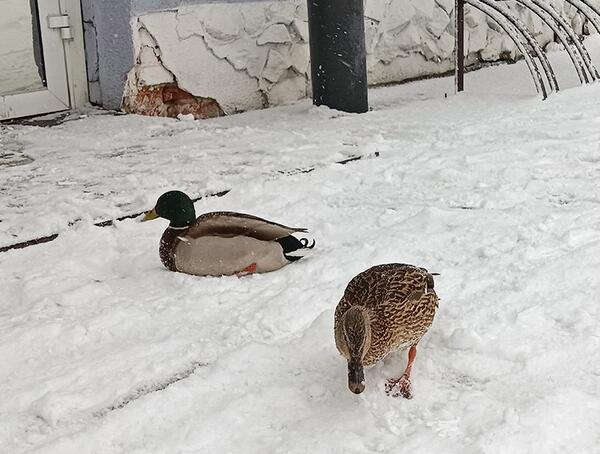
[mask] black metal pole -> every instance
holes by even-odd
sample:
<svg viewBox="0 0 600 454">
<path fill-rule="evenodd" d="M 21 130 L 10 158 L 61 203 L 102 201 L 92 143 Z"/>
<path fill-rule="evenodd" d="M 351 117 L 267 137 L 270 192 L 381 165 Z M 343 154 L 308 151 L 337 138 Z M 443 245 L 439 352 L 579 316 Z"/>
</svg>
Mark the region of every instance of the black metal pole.
<svg viewBox="0 0 600 454">
<path fill-rule="evenodd" d="M 367 82 L 363 0 L 308 0 L 308 5 L 313 103 L 317 105 L 325 105 L 331 108 L 351 113 L 363 113 L 368 111 L 368 87 Z"/>
<path fill-rule="evenodd" d="M 465 56 L 464 53 L 464 12 L 465 0 L 455 0 L 455 18 L 456 22 L 455 27 L 455 56 L 456 60 L 455 64 L 456 86 L 457 93 L 464 91 Z"/>
</svg>

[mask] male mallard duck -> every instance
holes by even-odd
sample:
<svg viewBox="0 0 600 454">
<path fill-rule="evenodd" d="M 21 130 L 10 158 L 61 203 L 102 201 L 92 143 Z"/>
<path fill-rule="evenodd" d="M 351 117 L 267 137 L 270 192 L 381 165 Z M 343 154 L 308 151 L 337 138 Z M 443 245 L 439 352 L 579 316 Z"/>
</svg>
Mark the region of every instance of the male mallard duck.
<svg viewBox="0 0 600 454">
<path fill-rule="evenodd" d="M 170 270 L 196 275 L 220 276 L 225 275 L 240 275 L 273 271 L 302 258 L 304 250 L 314 248 L 314 240 L 310 246 L 308 240 L 295 238 L 292 234 L 296 232 L 307 232 L 305 228 L 292 228 L 250 215 L 232 212 L 213 212 L 204 214 L 196 218 L 193 202 L 187 195 L 179 191 L 170 191 L 159 197 L 154 209 L 145 214 L 143 222 L 161 217 L 171 221 L 161 238 L 159 252 L 162 263 Z"/>
<path fill-rule="evenodd" d="M 335 311 L 335 339 L 338 350 L 348 361 L 348 386 L 353 393 L 360 394 L 365 390 L 363 366 L 372 365 L 393 351 L 410 347 L 407 366 L 401 378 L 388 380 L 385 391 L 395 397 L 401 395 L 406 398 L 412 398 L 412 389 L 410 377 L 412 366 L 416 356 L 416 346 L 432 323 L 438 303 L 438 299 L 434 289 L 433 277 L 425 269 L 405 264 L 386 264 L 373 267 L 359 274 L 350 281 Z"/>
</svg>

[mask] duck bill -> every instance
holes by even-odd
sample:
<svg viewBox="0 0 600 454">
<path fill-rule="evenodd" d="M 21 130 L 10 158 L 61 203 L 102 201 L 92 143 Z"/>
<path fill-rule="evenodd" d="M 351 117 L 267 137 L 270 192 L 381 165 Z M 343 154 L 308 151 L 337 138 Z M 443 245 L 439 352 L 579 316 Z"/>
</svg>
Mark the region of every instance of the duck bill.
<svg viewBox="0 0 600 454">
<path fill-rule="evenodd" d="M 152 210 L 145 212 L 142 222 L 153 220 L 159 217 L 154 208 Z"/>
<path fill-rule="evenodd" d="M 360 394 L 364 391 L 365 387 L 365 383 L 363 367 L 359 362 L 349 361 L 348 364 L 348 386 L 350 390 L 355 394 Z"/>
</svg>

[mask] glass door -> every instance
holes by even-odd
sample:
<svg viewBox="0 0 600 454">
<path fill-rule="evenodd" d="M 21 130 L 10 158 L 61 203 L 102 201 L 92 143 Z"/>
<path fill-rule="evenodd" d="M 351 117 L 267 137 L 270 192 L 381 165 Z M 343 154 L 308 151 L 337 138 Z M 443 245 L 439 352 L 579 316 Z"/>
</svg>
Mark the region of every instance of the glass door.
<svg viewBox="0 0 600 454">
<path fill-rule="evenodd" d="M 68 27 L 68 16 L 61 15 L 59 0 L 0 0 L 0 77 L 0 119 L 12 118 L 58 111 L 68 109 L 70 104 L 64 45 L 65 31 Z"/>
</svg>

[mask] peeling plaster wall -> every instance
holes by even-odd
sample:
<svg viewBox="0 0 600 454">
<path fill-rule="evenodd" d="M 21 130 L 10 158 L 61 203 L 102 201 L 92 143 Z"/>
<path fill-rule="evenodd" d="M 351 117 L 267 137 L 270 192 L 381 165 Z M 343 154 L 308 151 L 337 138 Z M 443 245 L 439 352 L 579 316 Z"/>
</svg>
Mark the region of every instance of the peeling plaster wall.
<svg viewBox="0 0 600 454">
<path fill-rule="evenodd" d="M 310 86 L 307 13 L 305 0 L 280 0 L 234 3 L 183 5 L 172 10 L 139 15 L 134 22 L 134 44 L 136 64 L 129 75 L 125 96 L 133 96 L 141 87 L 175 82 L 179 87 L 195 96 L 215 99 L 226 114 L 296 101 L 309 95 Z M 454 0 L 365 0 L 365 17 L 369 84 L 388 83 L 447 72 L 453 68 Z M 470 62 L 516 58 L 516 46 L 493 22 L 477 10 L 467 8 L 466 23 L 468 58 Z M 536 16 L 513 3 L 512 6 L 543 46 L 553 41 L 554 35 Z M 584 22 L 572 7 L 561 0 L 550 0 L 579 34 L 583 31 Z"/>
<path fill-rule="evenodd" d="M 176 82 L 179 87 L 197 96 L 216 99 L 226 114 L 280 104 L 306 97 L 308 88 L 309 56 L 305 0 L 289 1 L 246 3 L 229 5 L 225 4 L 182 7 L 175 11 L 148 14 L 138 17 L 136 39 L 136 65 L 130 74 L 125 96 L 132 96 L 140 87 Z"/>
<path fill-rule="evenodd" d="M 90 101 L 95 104 L 101 105 L 107 108 L 117 109 L 121 107 L 124 88 L 128 73 L 134 64 L 136 55 L 133 48 L 133 37 L 132 18 L 153 12 L 176 9 L 184 5 L 189 5 L 233 2 L 242 3 L 250 0 L 91 0 L 81 0 L 83 21 Z"/>
</svg>

